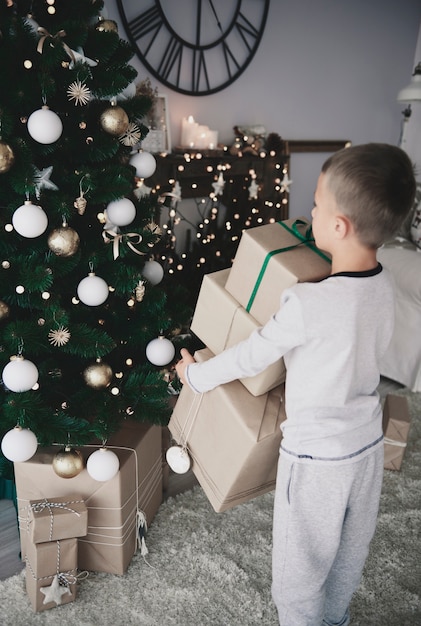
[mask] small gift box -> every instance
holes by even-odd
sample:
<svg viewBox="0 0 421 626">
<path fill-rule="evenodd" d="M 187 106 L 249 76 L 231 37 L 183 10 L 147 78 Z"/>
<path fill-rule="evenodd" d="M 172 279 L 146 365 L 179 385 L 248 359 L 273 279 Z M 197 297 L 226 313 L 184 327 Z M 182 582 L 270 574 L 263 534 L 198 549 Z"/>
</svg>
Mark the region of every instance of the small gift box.
<svg viewBox="0 0 421 626">
<path fill-rule="evenodd" d="M 298 220 L 286 220 L 249 229 L 243 232 L 226 285 L 227 291 L 261 324 L 265 324 L 280 308 L 280 296 L 285 289 L 299 282 L 317 282 L 331 274 L 331 263 L 329 257 L 315 246 L 309 223 L 302 217 Z"/>
<path fill-rule="evenodd" d="M 392 470 L 400 470 L 406 448 L 410 425 L 410 416 L 407 398 L 393 394 L 388 394 L 385 399 L 383 410 L 384 453 L 384 468 Z"/>
<path fill-rule="evenodd" d="M 76 494 L 71 494 L 65 497 L 49 498 L 44 498 L 36 500 L 30 500 L 27 509 L 27 514 L 26 529 L 30 539 L 34 543 L 39 543 L 69 538 L 85 536 L 87 534 L 88 518 L 86 505 L 80 495 Z"/>
<path fill-rule="evenodd" d="M 77 539 L 73 538 L 37 544 L 27 541 L 26 566 L 26 588 L 33 610 L 38 612 L 71 602 L 76 598 L 77 567 Z"/>
<path fill-rule="evenodd" d="M 225 288 L 230 271 L 227 269 L 204 275 L 191 325 L 191 330 L 214 354 L 218 354 L 224 350 L 249 337 L 252 332 L 261 326 L 235 299 Z M 261 395 L 285 381 L 285 369 L 283 360 L 281 359 L 256 376 L 245 378 L 240 381 L 253 396 Z"/>
<path fill-rule="evenodd" d="M 185 444 L 192 461 L 192 470 L 216 512 L 220 512 L 274 489 L 275 485 L 280 442 L 282 437 L 280 426 L 286 417 L 284 407 L 284 385 L 279 386 L 266 394 L 253 397 L 239 381 L 234 381 L 203 394 L 195 394 L 187 385 L 183 386 L 169 423 L 169 429 L 175 441 L 183 447 Z M 207 348 L 194 353 L 198 362 L 208 359 L 213 355 Z"/>
</svg>

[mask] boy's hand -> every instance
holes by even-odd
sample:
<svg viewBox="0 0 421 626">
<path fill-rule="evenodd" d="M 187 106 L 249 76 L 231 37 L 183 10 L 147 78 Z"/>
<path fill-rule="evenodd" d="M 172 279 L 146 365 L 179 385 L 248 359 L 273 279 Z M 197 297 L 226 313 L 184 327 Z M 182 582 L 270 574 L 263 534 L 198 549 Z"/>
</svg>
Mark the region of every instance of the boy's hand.
<svg viewBox="0 0 421 626">
<path fill-rule="evenodd" d="M 190 354 L 188 350 L 183 347 L 180 352 L 182 358 L 179 360 L 175 366 L 176 371 L 181 383 L 185 384 L 186 382 L 185 376 L 185 372 L 187 365 L 195 362 L 194 357 Z"/>
</svg>

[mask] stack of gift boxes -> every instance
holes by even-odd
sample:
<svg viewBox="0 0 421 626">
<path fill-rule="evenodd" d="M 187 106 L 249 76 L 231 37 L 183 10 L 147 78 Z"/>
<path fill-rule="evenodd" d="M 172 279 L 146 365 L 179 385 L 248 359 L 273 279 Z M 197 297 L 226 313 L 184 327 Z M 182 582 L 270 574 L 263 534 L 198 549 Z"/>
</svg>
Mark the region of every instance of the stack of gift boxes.
<svg viewBox="0 0 421 626">
<path fill-rule="evenodd" d="M 170 420 L 169 427 L 174 440 L 187 449 L 192 460 L 192 469 L 215 510 L 222 511 L 274 488 L 281 433 L 280 425 L 285 418 L 283 402 L 285 371 L 283 361 L 278 361 L 259 375 L 222 385 L 205 394 L 194 394 L 187 385 L 183 387 Z M 243 234 L 231 268 L 206 275 L 203 280 L 191 326 L 192 331 L 207 347 L 195 353 L 196 361 L 203 361 L 246 338 L 257 328 L 265 324 L 279 308 L 281 293 L 287 288 L 298 282 L 321 280 L 331 273 L 330 259 L 314 245 L 309 224 L 305 219 L 283 221 L 246 230 Z"/>
<path fill-rule="evenodd" d="M 37 582 L 37 588 L 41 588 L 46 569 L 55 572 L 59 557 L 61 571 L 72 571 L 76 566 L 81 570 L 124 574 L 135 552 L 145 544 L 145 531 L 153 519 L 162 501 L 163 486 L 162 475 L 162 429 L 158 426 L 126 420 L 120 431 L 108 439 L 107 447 L 117 454 L 120 464 L 119 472 L 110 481 L 100 482 L 92 478 L 86 469 L 73 478 L 62 478 L 55 473 L 52 464 L 59 447 L 55 446 L 40 448 L 29 461 L 15 464 L 15 473 L 22 558 L 28 563 L 27 579 L 35 590 L 33 579 Z M 66 510 L 59 507 L 50 508 L 54 515 L 54 538 L 48 551 L 45 543 L 34 542 L 31 538 L 36 526 L 27 518 L 34 515 L 33 501 L 49 502 L 70 500 L 69 494 L 79 493 L 78 498 L 87 511 L 87 524 L 85 532 L 80 533 L 77 541 L 70 538 L 77 536 L 74 532 L 75 514 L 62 515 Z M 98 442 L 79 448 L 85 462 L 91 453 L 103 445 Z M 36 610 L 40 610 L 41 592 L 37 592 Z M 74 599 L 63 595 L 62 603 Z M 40 546 L 34 551 L 34 545 Z M 41 563 L 45 563 L 41 570 Z"/>
<path fill-rule="evenodd" d="M 33 610 L 40 611 L 73 601 L 76 595 L 77 569 L 78 565 L 77 552 L 78 537 L 84 537 L 87 533 L 87 509 L 83 500 L 77 493 L 70 496 L 50 499 L 30 500 L 26 508 L 25 521 L 22 520 L 21 532 L 25 532 L 26 588 Z"/>
</svg>

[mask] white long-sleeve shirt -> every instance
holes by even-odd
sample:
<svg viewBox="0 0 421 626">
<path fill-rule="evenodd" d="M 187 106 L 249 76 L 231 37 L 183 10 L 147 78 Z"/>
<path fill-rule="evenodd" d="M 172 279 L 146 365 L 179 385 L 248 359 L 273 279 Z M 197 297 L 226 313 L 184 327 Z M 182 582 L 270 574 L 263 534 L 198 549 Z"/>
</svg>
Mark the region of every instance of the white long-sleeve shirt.
<svg viewBox="0 0 421 626">
<path fill-rule="evenodd" d="M 382 437 L 381 407 L 376 389 L 380 379 L 379 362 L 391 339 L 394 321 L 393 291 L 388 273 L 380 265 L 372 271 L 334 274 L 318 283 L 300 283 L 284 291 L 279 310 L 262 328 L 258 329 L 247 339 L 205 362 L 190 364 L 186 370 L 187 382 L 195 392 L 202 393 L 235 379 L 255 375 L 283 356 L 287 371 L 285 396 L 286 420 L 282 426 L 283 435 L 282 450 L 300 459 L 348 462 L 381 443 Z"/>
</svg>

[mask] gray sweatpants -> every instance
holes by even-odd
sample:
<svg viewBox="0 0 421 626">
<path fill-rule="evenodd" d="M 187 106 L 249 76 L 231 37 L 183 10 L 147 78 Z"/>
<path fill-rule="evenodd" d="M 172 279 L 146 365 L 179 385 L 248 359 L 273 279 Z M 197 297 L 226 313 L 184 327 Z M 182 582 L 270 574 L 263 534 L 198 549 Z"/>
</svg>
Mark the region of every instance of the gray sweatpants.
<svg viewBox="0 0 421 626">
<path fill-rule="evenodd" d="M 349 622 L 349 603 L 359 583 L 376 525 L 383 474 L 383 444 L 358 461 L 344 464 L 313 461 L 298 462 L 282 453 L 279 460 L 274 509 L 273 540 L 273 568 L 272 596 L 276 606 L 281 626 L 347 626 Z"/>
</svg>

